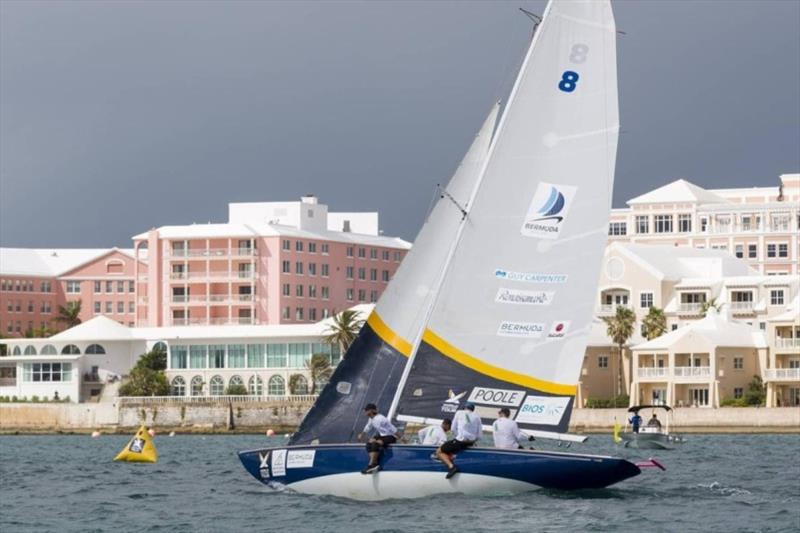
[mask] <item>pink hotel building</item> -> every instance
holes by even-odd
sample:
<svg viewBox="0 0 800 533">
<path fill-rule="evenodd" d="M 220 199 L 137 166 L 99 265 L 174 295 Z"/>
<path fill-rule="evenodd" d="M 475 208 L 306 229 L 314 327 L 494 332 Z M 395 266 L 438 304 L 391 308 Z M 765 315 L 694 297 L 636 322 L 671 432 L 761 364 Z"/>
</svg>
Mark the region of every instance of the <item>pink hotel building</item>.
<svg viewBox="0 0 800 533">
<path fill-rule="evenodd" d="M 377 301 L 411 245 L 402 239 L 380 235 L 377 213 L 332 213 L 313 196 L 305 196 L 298 202 L 229 203 L 229 222 L 220 224 L 199 224 L 160 227 L 133 237 L 136 269 L 136 325 L 141 326 L 308 323 L 316 322 L 353 305 Z"/>
</svg>

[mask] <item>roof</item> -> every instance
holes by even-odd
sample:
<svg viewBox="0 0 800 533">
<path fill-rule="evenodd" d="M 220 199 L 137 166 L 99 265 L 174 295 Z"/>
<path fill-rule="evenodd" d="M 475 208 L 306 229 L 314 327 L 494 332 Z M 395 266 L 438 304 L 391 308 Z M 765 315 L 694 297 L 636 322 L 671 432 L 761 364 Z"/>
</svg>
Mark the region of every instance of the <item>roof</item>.
<svg viewBox="0 0 800 533">
<path fill-rule="evenodd" d="M 668 184 L 636 197 L 628 201 L 627 204 L 631 205 L 655 203 L 682 203 L 691 202 L 704 204 L 707 203 L 727 203 L 728 201 L 715 193 L 702 188 L 684 179 L 678 179 Z"/>
<path fill-rule="evenodd" d="M 113 248 L 89 249 L 54 249 L 18 248 L 0 248 L 0 274 L 8 275 L 54 277 L 63 274 L 113 251 L 118 251 L 134 258 L 134 250 Z"/>
<path fill-rule="evenodd" d="M 50 337 L 51 340 L 60 342 L 67 341 L 121 341 L 133 339 L 132 329 L 117 322 L 105 316 L 100 315 L 89 320 Z"/>
<path fill-rule="evenodd" d="M 787 308 L 785 312 L 767 319 L 770 322 L 788 322 L 796 324 L 800 324 L 800 293 L 787 305 Z"/>
<path fill-rule="evenodd" d="M 725 250 L 701 249 L 688 246 L 678 246 L 616 242 L 612 242 L 607 248 L 607 252 L 618 251 L 651 272 L 659 279 L 681 280 L 688 278 L 695 282 L 700 278 L 706 280 L 710 278 L 720 278 L 734 276 L 756 276 L 756 272 L 745 260 L 737 258 Z"/>
<path fill-rule="evenodd" d="M 324 230 L 313 230 L 299 229 L 295 227 L 275 224 L 266 224 L 254 225 L 235 223 L 220 223 L 218 224 L 199 224 L 164 226 L 157 228 L 160 237 L 167 239 L 177 239 L 239 237 L 290 237 L 321 240 L 377 246 L 410 249 L 411 243 L 400 238 L 347 232 Z M 148 231 L 132 237 L 136 240 L 143 240 L 148 238 Z"/>
<path fill-rule="evenodd" d="M 738 347 L 767 348 L 768 344 L 763 332 L 756 330 L 750 325 L 730 320 L 726 314 L 720 314 L 711 307 L 704 318 L 665 334 L 655 339 L 633 346 L 632 349 L 638 351 L 667 350 L 672 346 L 685 338 L 694 339 L 701 338 L 710 344 L 721 347 Z"/>
</svg>

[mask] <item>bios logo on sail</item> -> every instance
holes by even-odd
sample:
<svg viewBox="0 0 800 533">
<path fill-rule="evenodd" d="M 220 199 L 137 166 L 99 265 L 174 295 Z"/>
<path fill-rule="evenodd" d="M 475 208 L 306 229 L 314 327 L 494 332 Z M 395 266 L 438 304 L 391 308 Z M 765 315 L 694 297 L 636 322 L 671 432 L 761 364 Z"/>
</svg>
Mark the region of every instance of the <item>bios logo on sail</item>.
<svg viewBox="0 0 800 533">
<path fill-rule="evenodd" d="M 549 184 L 551 183 L 540 182 L 528 209 L 520 233 L 525 236 L 552 239 L 558 238 L 562 223 L 567 215 L 577 188 L 570 186 Z"/>
</svg>

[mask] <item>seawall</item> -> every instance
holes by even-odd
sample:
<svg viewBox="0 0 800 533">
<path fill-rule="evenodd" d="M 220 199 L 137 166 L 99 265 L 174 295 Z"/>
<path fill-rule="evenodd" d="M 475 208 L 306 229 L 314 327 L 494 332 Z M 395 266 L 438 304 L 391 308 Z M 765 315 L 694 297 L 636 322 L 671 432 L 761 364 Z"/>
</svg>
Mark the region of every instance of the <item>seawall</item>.
<svg viewBox="0 0 800 533">
<path fill-rule="evenodd" d="M 260 433 L 270 428 L 280 433 L 293 431 L 311 406 L 311 402 L 222 402 L 135 404 L 102 403 L 92 404 L 0 404 L 0 433 L 15 433 L 90 432 L 94 430 L 127 432 L 143 423 L 163 431 L 210 433 L 215 432 L 231 432 Z M 671 429 L 686 433 L 750 433 L 769 432 L 800 433 L 800 408 L 781 407 L 777 408 L 722 408 L 718 409 L 682 408 L 674 410 Z M 573 411 L 569 431 L 576 433 L 611 433 L 615 420 L 623 424 L 629 415 L 625 409 L 582 409 Z M 641 415 L 646 419 L 650 417 L 650 410 L 644 410 Z"/>
</svg>

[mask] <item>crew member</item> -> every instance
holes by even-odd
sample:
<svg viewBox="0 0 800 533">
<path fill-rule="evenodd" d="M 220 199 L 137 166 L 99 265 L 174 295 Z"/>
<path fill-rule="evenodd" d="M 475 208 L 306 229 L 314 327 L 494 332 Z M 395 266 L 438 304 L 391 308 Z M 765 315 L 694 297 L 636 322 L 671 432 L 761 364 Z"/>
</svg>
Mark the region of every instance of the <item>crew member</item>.
<svg viewBox="0 0 800 533">
<path fill-rule="evenodd" d="M 431 425 L 424 428 L 419 431 L 418 434 L 420 444 L 427 445 L 439 446 L 447 441 L 447 432 L 449 432 L 451 428 L 451 421 L 449 418 L 445 418 L 440 425 Z"/>
<path fill-rule="evenodd" d="M 652 427 L 656 428 L 661 429 L 661 423 L 657 418 L 657 414 L 653 413 L 651 418 L 648 422 L 648 427 Z"/>
<path fill-rule="evenodd" d="M 445 478 L 450 479 L 459 471 L 451 459 L 451 454 L 456 454 L 475 444 L 482 434 L 482 422 L 480 417 L 474 413 L 475 407 L 473 403 L 467 403 L 464 409 L 456 412 L 452 424 L 452 432 L 456 437 L 443 443 L 436 451 L 436 455 L 449 469 Z"/>
<path fill-rule="evenodd" d="M 369 458 L 369 464 L 362 470 L 362 474 L 373 474 L 381 469 L 379 462 L 383 448 L 397 441 L 397 428 L 383 415 L 379 414 L 376 404 L 369 403 L 365 406 L 364 411 L 369 420 L 365 426 L 363 432 L 358 435 L 358 440 L 361 441 L 366 433 L 373 431 L 376 433 L 366 442 L 366 448 Z"/>
<path fill-rule="evenodd" d="M 519 441 L 523 440 L 534 441 L 533 435 L 527 437 L 519 428 L 517 422 L 509 418 L 510 416 L 510 410 L 504 407 L 499 410 L 498 417 L 493 424 L 493 432 L 494 444 L 496 448 L 513 449 L 523 448 L 519 445 Z"/>
<path fill-rule="evenodd" d="M 633 416 L 629 419 L 629 421 L 632 425 L 632 429 L 634 433 L 638 433 L 639 431 L 640 426 L 642 422 L 642 418 L 636 411 Z"/>
</svg>

